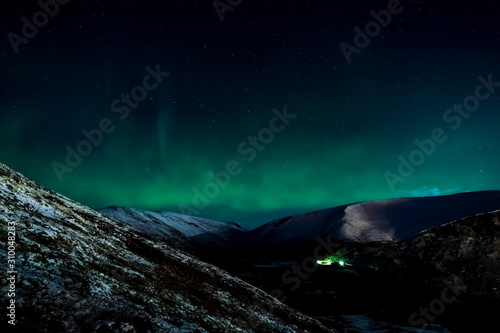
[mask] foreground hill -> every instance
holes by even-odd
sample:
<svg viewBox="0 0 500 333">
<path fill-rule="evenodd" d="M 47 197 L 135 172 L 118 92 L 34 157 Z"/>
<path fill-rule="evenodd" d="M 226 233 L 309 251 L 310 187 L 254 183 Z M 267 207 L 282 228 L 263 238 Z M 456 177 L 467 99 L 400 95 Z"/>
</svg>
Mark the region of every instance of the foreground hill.
<svg viewBox="0 0 500 333">
<path fill-rule="evenodd" d="M 15 225 L 15 297 L 15 329 L 22 332 L 332 332 L 317 321 L 286 306 L 254 287 L 209 264 L 163 243 L 158 242 L 126 225 L 40 186 L 0 163 L 0 219 L 4 227 L 0 238 L 1 244 L 7 244 L 6 225 Z M 2 304 L 8 304 L 8 283 L 1 284 Z M 2 246 L 0 252 L 1 257 L 7 258 L 7 246 Z M 0 279 L 6 282 L 5 269 L 1 273 Z"/>
</svg>

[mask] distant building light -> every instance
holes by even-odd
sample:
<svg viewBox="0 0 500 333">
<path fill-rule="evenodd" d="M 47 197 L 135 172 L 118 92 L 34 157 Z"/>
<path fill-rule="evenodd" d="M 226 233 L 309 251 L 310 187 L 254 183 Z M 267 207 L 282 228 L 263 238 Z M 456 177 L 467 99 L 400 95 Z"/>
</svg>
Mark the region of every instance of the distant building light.
<svg viewBox="0 0 500 333">
<path fill-rule="evenodd" d="M 343 266 L 347 265 L 347 263 L 343 261 L 335 261 L 333 262 L 329 260 L 317 260 L 317 264 L 320 265 L 332 265 L 333 263 L 337 263 L 341 266 Z"/>
</svg>

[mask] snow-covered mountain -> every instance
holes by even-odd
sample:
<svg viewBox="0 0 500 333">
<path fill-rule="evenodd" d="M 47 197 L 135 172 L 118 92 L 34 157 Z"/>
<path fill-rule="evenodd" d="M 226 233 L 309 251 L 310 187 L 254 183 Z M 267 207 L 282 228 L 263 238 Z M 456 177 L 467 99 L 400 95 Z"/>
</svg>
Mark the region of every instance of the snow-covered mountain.
<svg viewBox="0 0 500 333">
<path fill-rule="evenodd" d="M 493 211 L 500 210 L 500 191 L 479 191 L 443 196 L 408 198 L 361 202 L 290 216 L 272 221 L 252 230 L 243 224 L 232 222 L 223 222 L 169 212 L 154 212 L 116 206 L 107 207 L 98 211 L 104 214 L 126 223 L 135 229 L 156 239 L 181 249 L 192 249 L 194 245 L 215 245 L 224 246 L 244 241 L 248 244 L 256 244 L 260 246 L 314 242 L 319 237 L 328 237 L 340 241 L 367 242 L 408 240 L 427 230 L 464 218 Z"/>
<path fill-rule="evenodd" d="M 20 332 L 159 332 L 335 332 L 315 320 L 296 311 L 260 290 L 218 268 L 181 251 L 174 249 L 163 242 L 158 242 L 122 222 L 106 216 L 39 185 L 0 163 L 0 220 L 3 227 L 0 236 L 0 255 L 7 265 L 8 249 L 12 258 L 9 275 L 7 280 L 7 269 L 2 269 L 0 275 L 0 291 L 4 312 L 3 327 L 7 325 L 7 319 L 13 318 L 15 325 L 10 326 Z M 7 304 L 13 304 L 14 310 L 7 310 L 12 317 L 5 318 Z"/>
<path fill-rule="evenodd" d="M 235 238 L 240 236 L 244 232 L 250 229 L 242 224 L 231 222 L 223 222 L 168 212 L 155 212 L 135 209 L 117 206 L 111 206 L 98 210 L 103 214 L 123 222 L 131 226 L 140 232 L 148 235 L 157 240 L 162 241 L 172 246 L 186 250 L 191 250 L 197 245 L 225 245 Z"/>
<path fill-rule="evenodd" d="M 262 245 L 272 245 L 314 242 L 319 237 L 325 237 L 329 236 L 333 239 L 341 241 L 363 242 L 384 241 L 399 241 L 411 239 L 423 231 L 461 219 L 479 214 L 500 210 L 500 191 L 481 191 L 456 194 L 445 196 L 409 198 L 364 202 L 306 213 L 275 220 L 248 232 L 246 236 L 249 243 L 258 243 Z"/>
</svg>

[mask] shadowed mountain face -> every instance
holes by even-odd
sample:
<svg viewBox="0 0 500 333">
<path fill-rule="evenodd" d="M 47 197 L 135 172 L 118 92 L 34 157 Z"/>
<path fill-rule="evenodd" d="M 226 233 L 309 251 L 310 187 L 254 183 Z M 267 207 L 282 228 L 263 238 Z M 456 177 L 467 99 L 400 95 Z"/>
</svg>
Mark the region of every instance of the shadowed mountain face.
<svg viewBox="0 0 500 333">
<path fill-rule="evenodd" d="M 500 301 L 500 211 L 476 215 L 461 219 L 443 226 L 432 228 L 405 242 L 363 243 L 365 244 L 353 243 L 345 244 L 346 259 L 352 264 L 367 266 L 409 277 L 436 287 L 442 286 L 442 281 L 453 281 L 459 283 L 461 293 Z"/>
<path fill-rule="evenodd" d="M 15 307 L 15 328 L 21 332 L 334 332 L 317 321 L 298 312 L 274 299 L 262 291 L 217 268 L 134 229 L 119 221 L 104 215 L 40 186 L 0 163 L 0 218 L 3 225 L 15 225 Z M 2 283 L 2 304 L 7 304 L 8 284 Z M 1 244 L 7 244 L 7 232 L 1 232 Z M 7 258 L 7 246 L 0 248 L 1 257 Z M 6 281 L 6 271 L 2 270 L 1 280 Z"/>
</svg>

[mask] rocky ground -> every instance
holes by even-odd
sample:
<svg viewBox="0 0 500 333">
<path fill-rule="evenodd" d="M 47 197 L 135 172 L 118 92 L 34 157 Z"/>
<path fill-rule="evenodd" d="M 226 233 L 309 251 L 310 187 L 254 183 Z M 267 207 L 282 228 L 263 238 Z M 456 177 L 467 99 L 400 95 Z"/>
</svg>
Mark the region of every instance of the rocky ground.
<svg viewBox="0 0 500 333">
<path fill-rule="evenodd" d="M 333 332 L 318 321 L 304 315 L 281 303 L 262 291 L 216 267 L 163 243 L 159 243 L 120 222 L 40 186 L 0 163 L 0 218 L 2 225 L 0 255 L 7 261 L 7 222 L 15 222 L 15 267 L 17 271 L 15 290 L 15 329 L 22 332 Z M 1 286 L 2 304 L 7 304 L 8 287 L 5 281 Z M 2 269 L 1 280 L 6 281 L 6 269 Z"/>
</svg>

